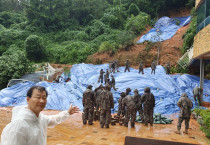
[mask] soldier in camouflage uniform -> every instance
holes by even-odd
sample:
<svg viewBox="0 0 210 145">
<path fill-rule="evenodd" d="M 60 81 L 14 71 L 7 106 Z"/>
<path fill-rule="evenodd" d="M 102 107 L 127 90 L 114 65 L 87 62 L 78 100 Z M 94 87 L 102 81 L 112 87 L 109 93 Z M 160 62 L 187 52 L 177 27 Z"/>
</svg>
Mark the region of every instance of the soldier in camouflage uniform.
<svg viewBox="0 0 210 145">
<path fill-rule="evenodd" d="M 100 107 L 100 94 L 102 91 L 102 87 L 104 86 L 100 85 L 99 87 L 94 90 L 95 94 L 96 104 L 96 111 L 98 111 Z"/>
<path fill-rule="evenodd" d="M 94 107 L 96 106 L 96 102 L 94 92 L 92 90 L 92 85 L 88 85 L 87 89 L 86 90 L 83 94 L 83 101 L 82 99 L 83 103 L 84 110 L 83 123 L 84 125 L 87 124 L 87 120 L 88 120 L 88 124 L 91 125 L 93 125 L 93 121 L 92 123 L 93 119 Z"/>
<path fill-rule="evenodd" d="M 110 118 L 111 114 L 111 108 L 114 108 L 114 104 L 112 92 L 111 94 L 110 90 L 111 90 L 110 86 L 105 86 L 105 90 L 104 88 L 100 94 L 100 112 L 101 110 L 100 119 L 100 125 L 102 129 L 104 126 L 104 124 L 106 128 L 109 128 L 109 125 L 111 117 Z"/>
<path fill-rule="evenodd" d="M 105 85 L 107 81 L 107 80 L 109 77 L 109 73 L 108 69 L 106 69 L 105 78 Z"/>
<path fill-rule="evenodd" d="M 128 69 L 128 72 L 130 72 L 130 68 L 128 67 L 130 67 L 128 58 L 125 63 L 125 70 L 124 71 L 125 73 Z"/>
<path fill-rule="evenodd" d="M 137 109 L 137 110 L 139 113 L 142 123 L 144 123 L 144 119 L 142 106 L 141 101 L 141 95 L 139 94 L 137 89 L 135 89 L 134 92 L 134 98 Z"/>
<path fill-rule="evenodd" d="M 111 64 L 111 72 L 115 73 L 116 64 L 113 62 Z"/>
<path fill-rule="evenodd" d="M 117 89 L 115 87 L 115 79 L 113 75 L 111 75 L 112 80 L 111 81 L 111 88 L 113 88 L 116 92 Z"/>
<path fill-rule="evenodd" d="M 100 71 L 99 80 L 98 78 L 98 83 L 99 83 L 101 79 L 101 83 L 103 83 L 103 74 L 105 73 L 102 68 Z"/>
<path fill-rule="evenodd" d="M 131 90 L 130 88 L 126 88 L 126 95 L 130 94 Z"/>
<path fill-rule="evenodd" d="M 139 73 L 143 72 L 141 73 L 144 74 L 143 68 L 144 70 L 143 63 L 144 62 L 140 61 L 139 66 Z"/>
<path fill-rule="evenodd" d="M 198 99 L 198 106 L 200 106 L 200 97 L 201 89 L 197 86 L 193 89 L 193 93 L 195 104 Z"/>
<path fill-rule="evenodd" d="M 108 78 L 106 83 L 105 86 L 107 86 L 111 87 L 111 82 L 109 78 Z"/>
<path fill-rule="evenodd" d="M 128 123 L 131 117 L 131 127 L 133 128 L 135 126 L 136 114 L 136 108 L 137 110 L 134 99 L 131 95 L 126 95 L 123 99 L 122 103 L 122 107 L 124 110 L 126 105 L 126 112 L 124 124 L 125 127 L 128 127 Z"/>
<path fill-rule="evenodd" d="M 168 74 L 169 76 L 170 72 L 170 63 L 168 62 L 166 66 L 166 74 Z"/>
<path fill-rule="evenodd" d="M 117 60 L 115 59 L 114 61 L 116 70 L 118 71 L 116 72 L 119 72 L 118 68 L 119 70 L 119 65 Z"/>
<path fill-rule="evenodd" d="M 154 60 L 151 65 L 151 70 L 152 68 L 151 75 L 154 71 L 154 75 L 155 73 L 156 65 Z"/>
<path fill-rule="evenodd" d="M 181 125 L 184 120 L 185 120 L 185 131 L 182 133 L 188 134 L 189 124 L 191 112 L 191 108 L 193 107 L 192 101 L 187 97 L 189 96 L 185 93 L 183 93 L 179 100 L 178 99 L 177 105 L 180 109 L 179 118 L 178 120 L 177 131 L 174 133 L 181 134 L 180 129 L 181 131 Z"/>
<path fill-rule="evenodd" d="M 143 110 L 144 118 L 145 126 L 149 126 L 148 125 L 149 122 L 152 127 L 153 125 L 153 110 L 155 106 L 155 98 L 153 94 L 151 92 L 150 94 L 150 89 L 151 88 L 147 87 L 144 89 L 144 93 L 141 97 L 141 104 L 143 104 Z"/>
<path fill-rule="evenodd" d="M 122 101 L 125 96 L 126 96 L 125 92 L 122 92 L 120 95 L 120 97 L 118 101 L 119 105 L 118 106 L 118 110 L 117 117 L 118 115 L 120 118 L 121 113 L 124 118 L 125 114 L 125 110 L 123 110 L 122 105 Z"/>
</svg>

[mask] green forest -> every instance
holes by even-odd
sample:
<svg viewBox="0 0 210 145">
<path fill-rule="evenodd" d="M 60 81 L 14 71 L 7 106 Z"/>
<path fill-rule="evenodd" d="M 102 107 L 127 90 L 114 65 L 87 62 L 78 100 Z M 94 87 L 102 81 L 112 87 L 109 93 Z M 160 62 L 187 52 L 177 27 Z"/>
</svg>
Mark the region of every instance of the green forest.
<svg viewBox="0 0 210 145">
<path fill-rule="evenodd" d="M 194 7 L 195 3 L 195 0 L 116 0 L 0 0 L 0 89 L 5 87 L 9 80 L 13 78 L 18 78 L 27 73 L 34 71 L 32 64 L 44 62 L 70 64 L 85 62 L 88 56 L 96 52 L 115 51 L 120 48 L 132 45 L 135 37 L 143 32 L 147 25 L 153 25 L 161 14 L 166 14 L 171 10 L 185 7 L 190 9 Z M 196 19 L 192 19 L 193 22 L 184 36 L 186 38 L 183 47 L 183 52 L 190 48 L 193 42 L 193 38 L 195 34 Z"/>
</svg>

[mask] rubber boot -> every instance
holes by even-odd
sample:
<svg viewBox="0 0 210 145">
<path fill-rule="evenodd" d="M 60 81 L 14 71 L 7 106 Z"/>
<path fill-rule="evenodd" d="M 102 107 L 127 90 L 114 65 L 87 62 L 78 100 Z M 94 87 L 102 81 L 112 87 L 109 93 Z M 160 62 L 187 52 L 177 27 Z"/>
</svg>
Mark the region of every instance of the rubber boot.
<svg viewBox="0 0 210 145">
<path fill-rule="evenodd" d="M 87 123 L 87 121 L 85 120 L 83 120 L 83 125 L 86 125 Z"/>
<path fill-rule="evenodd" d="M 186 129 L 187 130 L 183 131 L 184 134 L 188 134 L 188 130 Z"/>
<path fill-rule="evenodd" d="M 104 124 L 99 125 L 102 127 L 100 128 L 104 128 Z"/>
<path fill-rule="evenodd" d="M 181 134 L 180 130 L 178 130 L 174 132 L 177 134 Z"/>
<path fill-rule="evenodd" d="M 105 124 L 105 128 L 109 128 L 109 124 Z"/>
<path fill-rule="evenodd" d="M 128 127 L 128 124 L 124 124 L 124 127 Z"/>
<path fill-rule="evenodd" d="M 133 123 L 131 123 L 131 128 L 134 128 L 135 126 L 135 124 Z"/>
</svg>

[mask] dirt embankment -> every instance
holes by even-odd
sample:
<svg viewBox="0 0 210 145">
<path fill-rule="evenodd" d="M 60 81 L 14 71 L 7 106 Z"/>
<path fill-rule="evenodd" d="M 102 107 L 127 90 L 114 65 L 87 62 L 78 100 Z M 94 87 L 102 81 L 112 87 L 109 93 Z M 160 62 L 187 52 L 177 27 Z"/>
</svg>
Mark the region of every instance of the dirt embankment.
<svg viewBox="0 0 210 145">
<path fill-rule="evenodd" d="M 176 64 L 178 59 L 182 56 L 181 52 L 181 48 L 183 43 L 182 35 L 185 33 L 189 26 L 189 23 L 187 26 L 180 28 L 172 38 L 168 40 L 162 42 L 154 43 L 150 43 L 146 42 L 142 44 L 138 44 L 136 43 L 140 38 L 142 36 L 148 32 L 151 28 L 152 27 L 147 27 L 145 31 L 138 36 L 134 41 L 134 45 L 130 47 L 128 51 L 127 51 L 123 48 L 119 49 L 113 56 L 112 52 L 98 53 L 98 52 L 94 54 L 89 56 L 87 60 L 87 63 L 91 63 L 96 64 L 112 62 L 115 59 L 119 60 L 119 65 L 124 66 L 126 59 L 129 59 L 132 67 L 137 68 L 140 61 L 141 60 L 143 60 L 145 67 L 150 67 L 152 61 L 154 60 L 158 60 L 158 64 L 165 66 L 168 61 L 173 66 L 177 65 Z M 179 17 L 186 16 L 190 15 L 190 10 L 182 9 L 179 11 L 172 11 L 167 15 L 170 17 Z M 159 50 L 159 60 L 158 57 L 158 48 Z"/>
<path fill-rule="evenodd" d="M 176 64 L 178 59 L 182 56 L 181 52 L 181 48 L 183 44 L 183 40 L 182 37 L 184 33 L 185 33 L 189 26 L 189 23 L 187 26 L 180 28 L 172 38 L 168 40 L 158 43 L 150 44 L 150 47 L 148 43 L 149 42 L 146 42 L 142 44 L 138 44 L 136 43 L 141 37 L 142 36 L 148 32 L 152 27 L 147 27 L 145 31 L 140 34 L 134 41 L 134 45 L 130 47 L 128 51 L 127 51 L 123 48 L 117 50 L 114 55 L 110 52 L 102 53 L 98 53 L 98 52 L 92 55 L 90 55 L 86 61 L 86 63 L 99 64 L 112 62 L 116 58 L 119 62 L 120 66 L 124 66 L 126 59 L 130 60 L 131 67 L 136 68 L 138 68 L 139 60 L 143 60 L 145 68 L 146 67 L 150 67 L 151 63 L 153 60 L 157 60 L 158 52 L 158 47 L 159 49 L 159 59 L 158 64 L 165 66 L 165 65 L 168 61 L 173 66 L 177 65 Z M 160 17 L 165 16 L 174 17 L 178 17 L 189 16 L 190 14 L 190 10 L 188 9 L 182 9 L 178 10 L 172 10 L 166 14 L 160 14 Z M 71 69 L 71 65 L 65 64 L 50 64 L 55 68 L 63 68 L 68 67 L 66 68 Z M 58 72 L 54 75 L 53 79 L 48 81 L 53 81 L 56 77 L 56 76 L 61 74 L 64 70 L 62 72 Z"/>
</svg>

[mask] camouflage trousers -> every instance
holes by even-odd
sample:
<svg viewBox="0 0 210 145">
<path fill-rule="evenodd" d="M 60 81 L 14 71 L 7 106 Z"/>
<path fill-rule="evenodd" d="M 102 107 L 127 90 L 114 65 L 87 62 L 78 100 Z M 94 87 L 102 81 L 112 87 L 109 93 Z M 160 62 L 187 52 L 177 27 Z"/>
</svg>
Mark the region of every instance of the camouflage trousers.
<svg viewBox="0 0 210 145">
<path fill-rule="evenodd" d="M 139 69 L 139 73 L 143 72 L 141 73 L 144 74 L 144 73 L 143 69 Z"/>
<path fill-rule="evenodd" d="M 130 72 L 130 68 L 126 66 L 124 71 L 125 73 L 128 69 L 128 72 Z"/>
<path fill-rule="evenodd" d="M 112 73 L 115 73 L 115 68 L 114 66 L 111 70 Z"/>
<path fill-rule="evenodd" d="M 103 82 L 103 76 L 99 76 L 98 81 L 99 84 L 100 80 L 102 84 Z"/>
<path fill-rule="evenodd" d="M 143 111 L 144 117 L 145 125 L 148 125 L 149 122 L 152 126 L 153 122 L 153 108 L 147 108 L 149 109 L 144 109 Z"/>
<path fill-rule="evenodd" d="M 198 101 L 198 106 L 200 106 L 200 95 L 198 94 L 196 95 L 194 95 L 194 99 L 195 103 Z"/>
<path fill-rule="evenodd" d="M 110 120 L 111 110 L 100 110 L 100 124 L 102 125 L 106 125 L 104 124 L 108 125 L 110 122 Z"/>
<path fill-rule="evenodd" d="M 111 88 L 112 88 L 116 91 L 118 90 L 115 88 L 115 84 L 111 84 Z"/>
<path fill-rule="evenodd" d="M 185 129 L 188 130 L 189 128 L 189 124 L 190 118 L 186 117 L 179 117 L 178 120 L 177 129 L 180 130 L 181 129 L 181 125 L 184 120 L 185 120 Z"/>
<path fill-rule="evenodd" d="M 154 72 L 155 75 L 155 69 L 152 69 L 151 74 Z"/>
<path fill-rule="evenodd" d="M 168 68 L 166 68 L 166 74 L 170 74 L 170 69 Z"/>
<path fill-rule="evenodd" d="M 131 126 L 133 124 L 134 125 L 135 124 L 136 116 L 136 109 L 134 108 L 135 109 L 130 109 L 128 107 L 126 112 L 124 124 L 125 125 L 127 126 L 130 119 L 131 117 Z"/>
<path fill-rule="evenodd" d="M 107 83 L 108 77 L 105 77 L 104 79 L 105 85 Z"/>
<path fill-rule="evenodd" d="M 120 116 L 122 114 L 124 117 L 125 115 L 125 114 L 121 107 L 120 108 L 119 106 L 117 115 Z"/>
<path fill-rule="evenodd" d="M 96 103 L 96 110 L 98 111 L 100 107 L 100 102 L 98 100 Z"/>
<path fill-rule="evenodd" d="M 139 115 L 141 119 L 142 123 L 144 123 L 144 119 L 143 110 L 139 108 L 137 108 L 137 110 L 139 113 Z"/>
<path fill-rule="evenodd" d="M 94 108 L 86 108 L 82 111 L 84 111 L 83 124 L 86 124 L 87 122 L 88 119 L 88 123 L 92 123 L 93 120 Z"/>
</svg>

